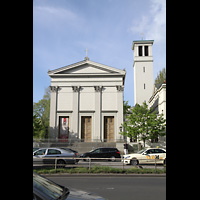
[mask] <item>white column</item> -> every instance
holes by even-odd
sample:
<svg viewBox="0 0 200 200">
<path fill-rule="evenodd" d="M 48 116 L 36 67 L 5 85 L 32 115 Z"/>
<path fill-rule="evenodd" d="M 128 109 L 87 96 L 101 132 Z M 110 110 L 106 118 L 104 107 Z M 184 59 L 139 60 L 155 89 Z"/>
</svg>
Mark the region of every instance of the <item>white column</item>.
<svg viewBox="0 0 200 200">
<path fill-rule="evenodd" d="M 80 87 L 76 86 L 72 86 L 73 94 L 73 106 L 72 121 L 72 129 L 73 133 L 79 135 L 79 139 L 81 139 L 81 135 L 78 133 L 80 132 L 79 129 L 79 114 L 80 98 Z"/>
<path fill-rule="evenodd" d="M 56 139 L 58 136 L 58 132 L 56 124 L 57 124 L 57 105 L 58 91 L 59 87 L 54 86 L 50 86 L 51 95 L 50 106 L 50 119 L 49 124 L 50 128 L 49 133 L 49 137 L 52 139 Z"/>
<path fill-rule="evenodd" d="M 100 141 L 102 140 L 102 132 L 103 134 L 102 127 L 102 91 L 103 87 L 101 86 L 94 86 L 95 92 L 95 115 L 94 113 L 95 122 L 94 120 L 95 130 L 94 136 L 93 138 Z"/>
<path fill-rule="evenodd" d="M 116 140 L 120 140 L 120 137 L 122 140 L 123 136 L 119 134 L 120 130 L 119 129 L 120 126 L 123 126 L 120 124 L 123 124 L 123 94 L 124 86 L 116 86 L 117 90 L 117 108 L 118 110 L 116 124 L 117 122 L 116 133 Z"/>
</svg>

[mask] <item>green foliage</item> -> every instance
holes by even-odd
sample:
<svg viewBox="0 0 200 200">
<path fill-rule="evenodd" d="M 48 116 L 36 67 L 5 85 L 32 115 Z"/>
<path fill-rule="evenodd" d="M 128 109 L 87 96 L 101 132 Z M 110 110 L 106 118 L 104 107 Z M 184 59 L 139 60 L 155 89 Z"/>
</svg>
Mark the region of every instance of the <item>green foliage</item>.
<svg viewBox="0 0 200 200">
<path fill-rule="evenodd" d="M 130 114 L 130 110 L 131 106 L 129 104 L 128 106 L 128 101 L 123 101 L 123 112 L 126 116 L 126 114 Z"/>
<path fill-rule="evenodd" d="M 33 106 L 33 137 L 36 138 L 43 138 L 48 137 L 49 118 L 50 110 L 50 93 L 49 89 L 46 89 L 45 94 L 43 97 L 38 103 L 34 103 Z"/>
<path fill-rule="evenodd" d="M 90 171 L 89 168 L 82 167 L 70 168 L 59 168 L 55 170 L 54 168 L 38 169 L 34 169 L 33 171 L 39 174 L 46 174 L 63 173 L 67 173 L 71 174 L 78 173 L 96 173 L 100 174 L 105 173 L 123 174 L 139 174 L 156 173 L 166 173 L 166 169 L 155 169 L 157 170 L 150 168 L 143 168 L 143 169 L 135 167 L 129 168 L 130 169 L 115 168 L 107 166 L 93 166 Z"/>
<path fill-rule="evenodd" d="M 159 74 L 158 72 L 157 76 L 155 80 L 155 84 L 160 84 L 164 83 L 165 80 L 166 82 L 166 72 L 164 67 L 160 72 L 159 70 Z"/>
<path fill-rule="evenodd" d="M 40 138 L 40 135 L 42 128 L 41 120 L 35 115 L 33 115 L 33 137 L 36 138 Z"/>
<path fill-rule="evenodd" d="M 147 103 L 143 103 L 143 105 L 136 104 L 131 110 L 131 114 L 127 115 L 126 121 L 121 125 L 123 126 L 125 131 L 121 132 L 120 134 L 125 136 L 137 138 L 143 141 L 145 147 L 145 141 L 148 139 L 152 139 L 157 138 L 160 134 L 160 136 L 164 136 L 165 134 L 165 124 L 166 120 L 163 117 L 163 113 L 162 115 L 158 115 L 154 112 L 152 112 L 152 109 L 148 109 Z"/>
</svg>

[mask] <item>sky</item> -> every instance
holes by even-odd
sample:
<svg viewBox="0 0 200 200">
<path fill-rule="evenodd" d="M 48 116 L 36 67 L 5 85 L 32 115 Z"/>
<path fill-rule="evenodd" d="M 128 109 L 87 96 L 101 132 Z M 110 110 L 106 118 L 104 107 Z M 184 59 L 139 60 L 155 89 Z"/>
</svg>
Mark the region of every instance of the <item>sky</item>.
<svg viewBox="0 0 200 200">
<path fill-rule="evenodd" d="M 153 72 L 154 80 L 160 70 L 166 66 L 166 0 L 76 0 L 33 0 L 33 102 L 37 102 L 42 99 L 46 88 L 50 87 L 50 78 L 47 73 L 49 69 L 52 70 L 84 60 L 86 53 L 86 47 L 88 50 L 88 58 L 92 61 L 120 69 L 125 69 L 126 73 L 124 93 L 124 100 L 128 102 L 132 107 L 134 104 L 133 55 L 132 44 L 134 40 L 141 40 L 141 32 L 144 40 L 155 40 L 152 48 L 153 54 Z"/>
</svg>

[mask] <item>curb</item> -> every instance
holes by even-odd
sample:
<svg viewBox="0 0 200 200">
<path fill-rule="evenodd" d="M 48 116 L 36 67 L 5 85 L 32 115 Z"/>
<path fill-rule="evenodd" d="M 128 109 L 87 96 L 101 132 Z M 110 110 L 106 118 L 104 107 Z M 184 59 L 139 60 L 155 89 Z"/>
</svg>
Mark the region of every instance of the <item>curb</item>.
<svg viewBox="0 0 200 200">
<path fill-rule="evenodd" d="M 73 174 L 63 173 L 60 173 L 56 174 L 40 174 L 47 177 L 74 177 L 72 178 L 77 177 L 166 177 L 166 174 L 83 174 L 85 173 L 81 174 Z"/>
</svg>

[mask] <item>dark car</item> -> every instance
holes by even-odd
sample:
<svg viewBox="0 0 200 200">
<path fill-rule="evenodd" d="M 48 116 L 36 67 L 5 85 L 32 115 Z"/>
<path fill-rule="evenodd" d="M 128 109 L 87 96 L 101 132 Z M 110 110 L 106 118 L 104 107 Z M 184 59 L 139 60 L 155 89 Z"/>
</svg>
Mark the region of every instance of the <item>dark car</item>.
<svg viewBox="0 0 200 200">
<path fill-rule="evenodd" d="M 107 160 L 115 161 L 117 157 L 118 158 L 121 158 L 120 151 L 116 148 L 98 148 L 94 150 L 92 150 L 92 151 L 81 154 L 80 157 L 85 158 L 110 158 Z M 86 161 L 89 159 L 85 159 Z"/>
<path fill-rule="evenodd" d="M 87 192 L 74 189 L 69 189 L 66 187 L 60 185 L 42 176 L 37 174 L 38 173 L 33 173 L 33 200 L 55 200 L 53 199 L 68 200 L 103 200 L 105 199 L 101 197 Z"/>
</svg>

